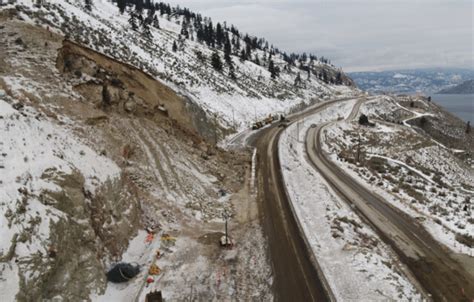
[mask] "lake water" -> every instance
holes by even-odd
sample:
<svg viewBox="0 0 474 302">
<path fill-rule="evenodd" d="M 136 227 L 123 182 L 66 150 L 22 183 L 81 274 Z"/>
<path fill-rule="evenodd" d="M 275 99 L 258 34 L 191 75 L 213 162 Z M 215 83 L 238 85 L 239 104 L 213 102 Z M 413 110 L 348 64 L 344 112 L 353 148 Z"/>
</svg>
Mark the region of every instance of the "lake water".
<svg viewBox="0 0 474 302">
<path fill-rule="evenodd" d="M 460 118 L 465 121 L 471 121 L 471 123 L 474 123 L 474 94 L 465 95 L 459 94 L 454 95 L 448 94 L 432 94 L 432 102 L 433 102 L 443 107 L 448 111 L 452 113 Z"/>
</svg>

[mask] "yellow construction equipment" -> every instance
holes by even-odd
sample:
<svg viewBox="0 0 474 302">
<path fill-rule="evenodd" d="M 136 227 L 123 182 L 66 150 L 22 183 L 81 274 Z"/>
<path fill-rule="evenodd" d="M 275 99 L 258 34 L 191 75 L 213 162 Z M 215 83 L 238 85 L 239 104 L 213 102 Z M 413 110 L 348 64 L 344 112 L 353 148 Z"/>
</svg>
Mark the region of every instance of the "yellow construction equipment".
<svg viewBox="0 0 474 302">
<path fill-rule="evenodd" d="M 163 234 L 161 237 L 161 241 L 174 241 L 172 242 L 176 241 L 176 238 L 171 236 L 168 234 Z"/>
<path fill-rule="evenodd" d="M 152 264 L 149 269 L 149 275 L 153 276 L 155 275 L 159 275 L 161 273 L 161 269 L 155 264 Z"/>
</svg>

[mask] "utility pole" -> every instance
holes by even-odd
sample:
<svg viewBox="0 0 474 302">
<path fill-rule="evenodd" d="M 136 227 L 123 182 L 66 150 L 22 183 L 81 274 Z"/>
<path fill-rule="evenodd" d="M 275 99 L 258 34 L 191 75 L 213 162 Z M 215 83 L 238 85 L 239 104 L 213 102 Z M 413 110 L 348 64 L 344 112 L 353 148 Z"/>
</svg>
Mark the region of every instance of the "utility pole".
<svg viewBox="0 0 474 302">
<path fill-rule="evenodd" d="M 225 218 L 225 239 L 226 237 L 225 242 L 227 247 L 228 242 L 229 244 L 228 237 L 228 219 L 226 215 Z"/>
<path fill-rule="evenodd" d="M 357 162 L 360 163 L 360 159 L 361 143 L 361 137 L 359 132 L 358 137 L 358 141 L 357 156 Z"/>
<path fill-rule="evenodd" d="M 223 216 L 225 220 L 225 247 L 227 247 L 229 243 L 230 245 L 231 243 L 230 239 L 229 241 L 228 230 L 228 220 L 229 216 L 226 210 L 224 210 Z"/>
<path fill-rule="evenodd" d="M 299 121 L 295 122 L 297 123 L 297 139 L 296 137 L 297 141 L 298 143 L 299 141 L 299 135 L 300 129 L 300 125 Z"/>
<path fill-rule="evenodd" d="M 235 113 L 233 107 L 232 109 L 232 113 L 233 127 L 236 128 L 235 121 Z"/>
<path fill-rule="evenodd" d="M 215 146 L 217 146 L 217 113 L 215 113 L 214 116 L 214 138 Z"/>
</svg>

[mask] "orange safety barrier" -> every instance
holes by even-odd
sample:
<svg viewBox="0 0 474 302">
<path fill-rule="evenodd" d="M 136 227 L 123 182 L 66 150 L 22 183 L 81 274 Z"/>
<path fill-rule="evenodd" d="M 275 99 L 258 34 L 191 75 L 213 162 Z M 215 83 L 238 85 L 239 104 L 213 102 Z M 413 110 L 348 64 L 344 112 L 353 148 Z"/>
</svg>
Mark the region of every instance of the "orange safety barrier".
<svg viewBox="0 0 474 302">
<path fill-rule="evenodd" d="M 154 239 L 154 234 L 150 233 L 149 233 L 146 238 L 145 242 L 147 243 L 151 243 Z"/>
<path fill-rule="evenodd" d="M 159 275 L 161 273 L 161 269 L 155 264 L 152 264 L 149 269 L 149 275 Z"/>
</svg>

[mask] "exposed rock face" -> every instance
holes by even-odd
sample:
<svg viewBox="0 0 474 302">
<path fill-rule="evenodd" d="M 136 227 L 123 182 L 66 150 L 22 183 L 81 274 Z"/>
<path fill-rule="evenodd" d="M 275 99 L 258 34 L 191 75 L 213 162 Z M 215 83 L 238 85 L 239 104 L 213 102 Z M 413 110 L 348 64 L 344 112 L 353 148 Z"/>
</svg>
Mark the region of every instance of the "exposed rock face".
<svg viewBox="0 0 474 302">
<path fill-rule="evenodd" d="M 60 293 L 65 297 L 69 297 L 73 300 L 88 300 L 92 290 L 103 291 L 106 285 L 105 268 L 101 259 L 108 255 L 120 256 L 128 245 L 128 239 L 132 237 L 140 226 L 141 209 L 137 197 L 123 178 L 106 184 L 97 192 L 93 194 L 84 189 L 85 185 L 83 176 L 76 170 L 68 176 L 53 170 L 49 170 L 43 174 L 42 178 L 46 181 L 51 181 L 61 187 L 62 191 L 43 191 L 39 199 L 43 204 L 51 206 L 60 211 L 61 215 L 59 219 L 51 224 L 50 250 L 55 252 L 48 255 L 35 255 L 28 260 L 22 260 L 19 264 L 22 288 L 17 297 L 18 301 L 31 301 L 39 299 L 51 299 Z M 40 274 L 24 278 L 31 271 L 39 271 Z"/>
<path fill-rule="evenodd" d="M 13 193 L 7 196 L 3 186 L 0 191 L 0 225 L 5 217 L 8 238 L 0 244 L 0 291 L 6 284 L 14 286 L 6 300 L 33 301 L 76 301 L 93 300 L 105 290 L 106 297 L 117 288 L 106 284 L 105 273 L 115 261 L 135 261 L 145 267 L 156 251 L 145 246 L 145 228 L 178 237 L 175 247 L 167 251 L 166 262 L 159 264 L 165 273 L 158 282 L 170 301 L 181 301 L 187 298 L 190 284 L 199 300 L 234 299 L 253 300 L 257 293 L 262 300 L 271 300 L 271 270 L 267 260 L 265 241 L 258 222 L 257 203 L 248 188 L 250 158 L 247 153 L 228 153 L 209 145 L 199 134 L 214 141 L 214 118 L 208 121 L 209 110 L 204 111 L 199 105 L 181 97 L 144 73 L 72 43 L 68 45 L 49 22 L 42 27 L 19 21 L 19 10 L 12 10 L 8 20 L 0 13 L 0 50 L 0 88 L 5 96 L 1 101 L 0 135 L 9 151 L 6 159 L 7 173 L 0 173 L 0 177 Z M 222 251 L 217 244 L 203 245 L 195 240 L 206 233 L 221 231 L 223 214 L 234 213 L 234 206 L 241 208 L 241 219 L 229 226 L 238 245 L 235 257 L 221 258 Z M 118 300 L 134 300 L 145 276 L 141 275 L 128 284 Z M 224 260 L 228 269 L 219 292 L 208 289 L 216 280 L 216 272 L 221 270 Z M 36 12 L 50 19 L 49 10 Z M 130 260 L 127 246 L 133 251 L 138 250 Z M 23 163 L 19 169 L 11 164 L 14 157 L 16 163 Z M 69 2 L 49 2 L 52 7 Z M 13 42 L 21 36 L 22 46 Z M 78 20 L 68 19 L 65 25 L 74 23 Z M 248 259 L 253 259 L 254 265 L 248 266 Z M 17 194 L 17 184 L 23 193 Z"/>
<path fill-rule="evenodd" d="M 124 113 L 150 117 L 160 122 L 170 119 L 185 130 L 211 140 L 213 134 L 208 129 L 213 128 L 212 121 L 208 121 L 203 110 L 188 99 L 180 96 L 171 89 L 147 74 L 130 65 L 115 60 L 92 50 L 69 41 L 65 40 L 62 47 L 59 51 L 56 65 L 59 71 L 70 76 L 76 90 L 86 97 L 88 101 L 107 111 L 112 110 Z"/>
</svg>

